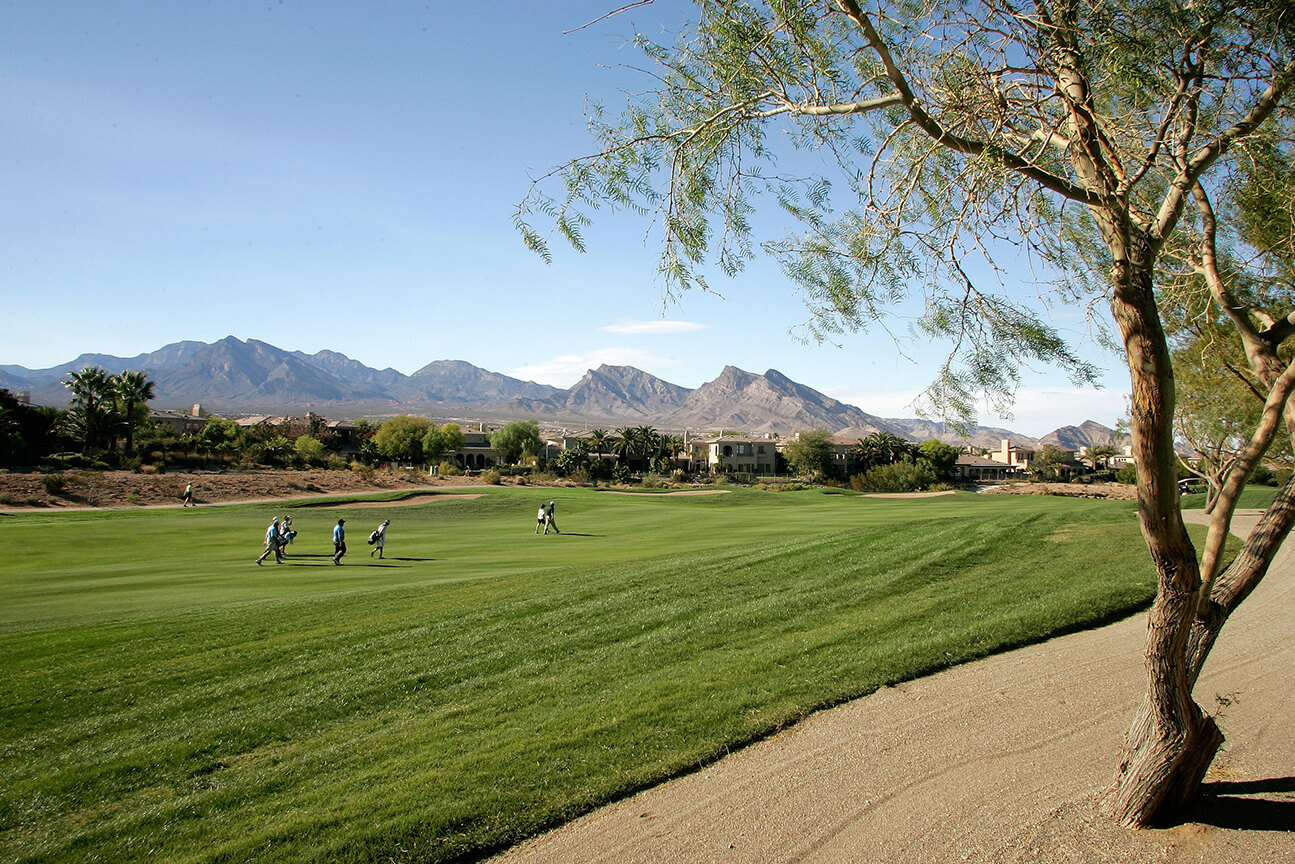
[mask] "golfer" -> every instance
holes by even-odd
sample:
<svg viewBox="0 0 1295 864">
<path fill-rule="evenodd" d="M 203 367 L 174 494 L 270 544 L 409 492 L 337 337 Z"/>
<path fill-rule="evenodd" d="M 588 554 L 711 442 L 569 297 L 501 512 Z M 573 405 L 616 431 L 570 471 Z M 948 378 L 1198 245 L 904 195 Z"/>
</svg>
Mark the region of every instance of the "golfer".
<svg viewBox="0 0 1295 864">
<path fill-rule="evenodd" d="M 266 531 L 265 538 L 265 549 L 261 555 L 256 561 L 256 564 L 261 565 L 266 557 L 272 552 L 276 555 L 276 563 L 282 563 L 281 535 L 279 525 L 279 517 L 275 516 Z"/>
<path fill-rule="evenodd" d="M 384 557 L 383 552 L 385 541 L 385 532 L 390 523 L 390 520 L 384 520 L 377 528 L 374 533 L 374 548 L 370 554 L 371 558 L 376 551 L 380 560 Z"/>
<path fill-rule="evenodd" d="M 545 517 L 545 529 L 544 533 L 547 534 L 550 526 L 557 534 L 561 533 L 556 524 L 554 511 L 555 511 L 556 502 L 552 499 L 547 505 Z"/>
<path fill-rule="evenodd" d="M 547 510 L 545 505 L 541 504 L 538 509 L 537 516 L 537 522 L 535 534 L 539 534 L 541 532 L 541 528 L 545 528 L 544 534 L 545 532 L 547 534 L 546 524 L 547 516 Z"/>
<path fill-rule="evenodd" d="M 189 482 L 183 494 L 183 500 L 182 507 L 195 506 L 192 499 L 193 493 L 193 484 Z"/>
<path fill-rule="evenodd" d="M 335 553 L 333 558 L 335 565 L 341 565 L 341 558 L 346 554 L 345 533 L 344 527 L 345 519 L 339 518 L 333 532 L 333 538 L 335 549 Z"/>
</svg>

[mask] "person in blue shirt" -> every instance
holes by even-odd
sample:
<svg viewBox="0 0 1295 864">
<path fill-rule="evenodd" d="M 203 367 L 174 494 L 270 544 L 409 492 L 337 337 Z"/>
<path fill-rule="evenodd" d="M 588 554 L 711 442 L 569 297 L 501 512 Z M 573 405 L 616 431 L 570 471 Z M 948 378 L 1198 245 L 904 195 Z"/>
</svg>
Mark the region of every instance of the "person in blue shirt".
<svg viewBox="0 0 1295 864">
<path fill-rule="evenodd" d="M 258 565 L 262 564 L 263 560 L 273 552 L 276 558 L 276 563 L 282 563 L 282 551 L 279 519 L 276 515 L 268 527 L 265 536 L 265 549 L 261 555 L 256 561 Z"/>
<path fill-rule="evenodd" d="M 341 558 L 346 554 L 345 533 L 344 527 L 345 519 L 339 518 L 333 532 L 333 538 L 335 549 L 335 553 L 333 557 L 335 565 L 341 565 Z"/>
</svg>

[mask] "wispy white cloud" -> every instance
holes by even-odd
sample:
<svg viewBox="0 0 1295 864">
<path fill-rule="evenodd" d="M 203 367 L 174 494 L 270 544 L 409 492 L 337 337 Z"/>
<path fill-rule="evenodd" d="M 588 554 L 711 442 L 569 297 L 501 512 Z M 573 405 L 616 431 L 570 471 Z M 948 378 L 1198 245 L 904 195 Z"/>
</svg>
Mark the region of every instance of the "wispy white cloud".
<svg viewBox="0 0 1295 864">
<path fill-rule="evenodd" d="M 560 355 L 549 360 L 523 365 L 507 373 L 513 377 L 558 387 L 569 387 L 583 376 L 585 372 L 601 365 L 630 366 L 656 374 L 658 370 L 679 366 L 679 361 L 639 349 L 619 347 L 608 347 L 577 354 Z"/>
<path fill-rule="evenodd" d="M 666 320 L 644 321 L 629 319 L 619 319 L 617 322 L 601 327 L 601 331 L 626 335 L 667 335 L 696 332 L 709 329 L 708 325 L 685 321 L 670 321 Z"/>
</svg>

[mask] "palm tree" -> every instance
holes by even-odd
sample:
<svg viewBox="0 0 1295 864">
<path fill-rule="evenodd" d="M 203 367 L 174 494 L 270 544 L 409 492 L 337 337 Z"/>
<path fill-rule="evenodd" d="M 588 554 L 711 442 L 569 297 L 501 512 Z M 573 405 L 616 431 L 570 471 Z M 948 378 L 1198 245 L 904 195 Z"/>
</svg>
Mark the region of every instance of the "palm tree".
<svg viewBox="0 0 1295 864">
<path fill-rule="evenodd" d="M 912 455 L 914 445 L 889 432 L 876 432 L 860 440 L 852 449 L 852 454 L 858 461 L 864 470 L 901 461 L 904 457 Z"/>
<path fill-rule="evenodd" d="M 631 427 L 621 427 L 615 430 L 615 437 L 609 441 L 610 451 L 625 461 L 627 465 L 634 455 L 634 445 L 635 430 Z"/>
<path fill-rule="evenodd" d="M 607 430 L 599 428 L 589 433 L 588 441 L 591 452 L 599 455 L 608 452 L 610 441 L 610 436 Z"/>
<path fill-rule="evenodd" d="M 127 370 L 111 379 L 116 398 L 119 404 L 126 435 L 125 451 L 127 455 L 133 455 L 135 432 L 140 419 L 138 415 L 143 407 L 155 397 L 156 383 L 150 380 L 147 372 Z"/>
<path fill-rule="evenodd" d="M 1087 457 L 1092 460 L 1094 469 L 1101 467 L 1109 468 L 1111 458 L 1120 454 L 1121 450 L 1113 445 L 1105 444 L 1090 446 L 1087 450 Z"/>
<path fill-rule="evenodd" d="M 645 467 L 657 453 L 661 445 L 661 437 L 652 426 L 641 426 L 633 428 L 636 455 Z"/>
<path fill-rule="evenodd" d="M 63 385 L 71 392 L 71 405 L 70 418 L 79 429 L 83 442 L 83 452 L 88 452 L 98 446 L 105 431 L 111 424 L 114 405 L 112 376 L 100 366 L 88 366 L 78 372 L 70 372 Z"/>
</svg>

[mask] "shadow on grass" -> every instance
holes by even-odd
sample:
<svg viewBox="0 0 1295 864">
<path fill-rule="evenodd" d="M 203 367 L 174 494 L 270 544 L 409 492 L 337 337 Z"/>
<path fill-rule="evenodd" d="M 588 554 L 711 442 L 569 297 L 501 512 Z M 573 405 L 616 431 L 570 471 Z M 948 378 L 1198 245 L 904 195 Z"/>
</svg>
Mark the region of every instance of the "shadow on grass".
<svg viewBox="0 0 1295 864">
<path fill-rule="evenodd" d="M 1295 832 L 1295 798 L 1281 797 L 1247 797 L 1260 795 L 1277 796 L 1295 794 L 1295 777 L 1283 777 L 1256 781 L 1207 783 L 1202 786 L 1204 798 L 1193 811 L 1190 818 L 1194 821 L 1224 829 L 1258 831 Z"/>
</svg>

